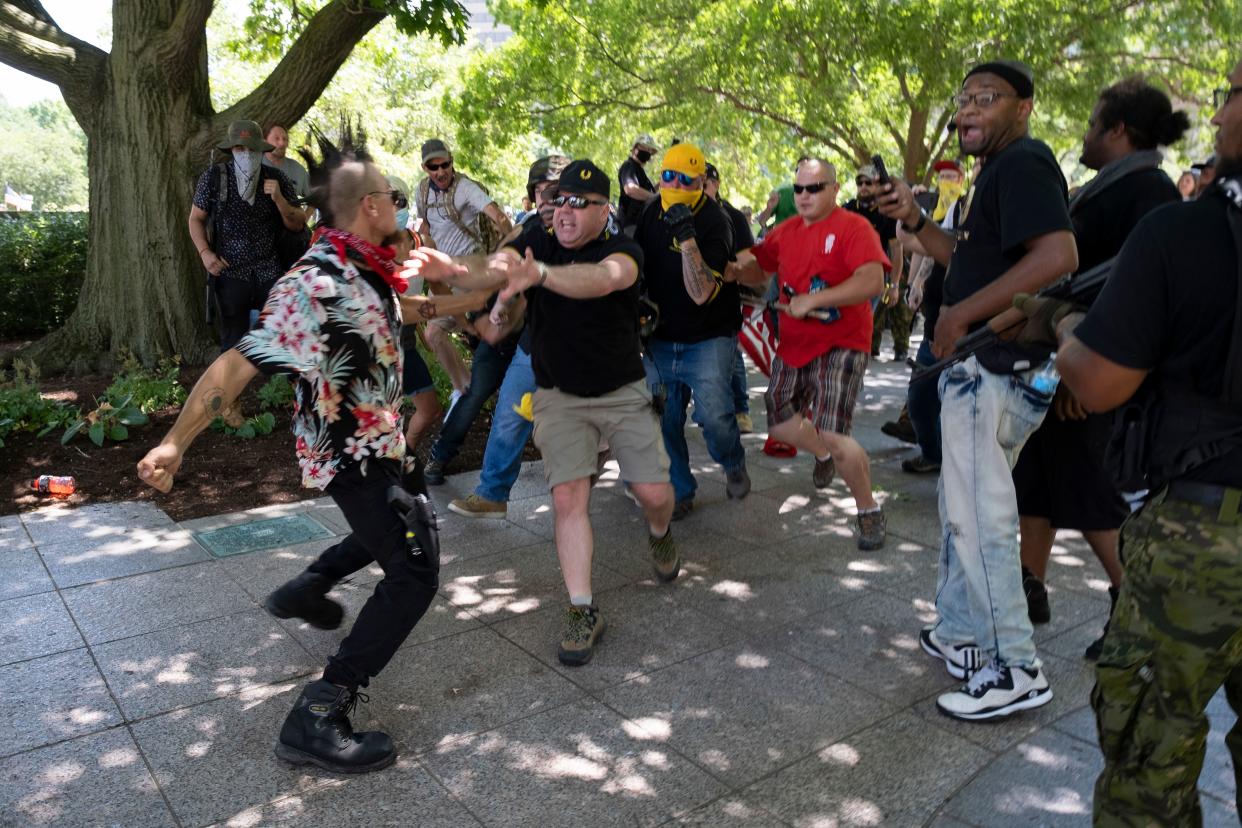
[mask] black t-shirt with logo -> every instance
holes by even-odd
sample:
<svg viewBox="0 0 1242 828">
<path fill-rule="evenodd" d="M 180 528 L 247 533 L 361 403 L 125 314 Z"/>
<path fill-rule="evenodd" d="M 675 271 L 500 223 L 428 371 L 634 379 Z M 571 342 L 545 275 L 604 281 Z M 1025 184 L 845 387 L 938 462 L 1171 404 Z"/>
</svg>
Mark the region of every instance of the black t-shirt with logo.
<svg viewBox="0 0 1242 828">
<path fill-rule="evenodd" d="M 644 170 L 643 166 L 631 157 L 621 164 L 618 170 L 618 179 L 620 195 L 618 201 L 622 226 L 626 227 L 636 224 L 643 208 L 647 202 L 636 200 L 625 195 L 625 186 L 630 185 L 636 185 L 654 193 L 656 189 Z"/>
<path fill-rule="evenodd" d="M 1075 334 L 1090 349 L 1119 365 L 1152 372 L 1148 382 L 1184 387 L 1186 391 L 1218 401 L 1223 393 L 1226 361 L 1235 322 L 1239 269 L 1226 213 L 1228 202 L 1211 192 L 1196 201 L 1159 206 L 1140 221 L 1118 255 L 1114 273 Z M 1189 473 L 1188 478 L 1221 485 L 1242 486 L 1242 448 Z"/>
<path fill-rule="evenodd" d="M 1071 215 L 1078 248 L 1079 272 L 1085 272 L 1115 256 L 1141 218 L 1159 205 L 1180 201 L 1181 197 L 1171 179 L 1159 168 L 1151 168 L 1134 172 L 1121 178 L 1103 189 L 1095 196 L 1073 207 Z"/>
<path fill-rule="evenodd" d="M 1044 143 L 1025 136 L 1013 142 L 986 161 L 971 193 L 959 225 L 958 237 L 944 284 L 944 305 L 950 306 L 959 303 L 1001 277 L 1026 255 L 1026 242 L 1048 233 L 1074 230 L 1067 208 L 1067 186 L 1055 157 Z M 1038 364 L 1049 355 L 1050 348 L 1025 347 L 1010 343 L 1000 343 L 976 355 L 981 365 L 992 373 L 1008 373 Z M 971 331 L 981 328 L 987 321 L 979 321 L 971 326 Z"/>
<path fill-rule="evenodd" d="M 660 309 L 659 323 L 653 336 L 660 340 L 684 343 L 694 343 L 717 337 L 736 335 L 741 325 L 740 301 L 737 283 L 720 283 L 715 296 L 703 305 L 696 304 L 686 291 L 680 246 L 663 218 L 665 212 L 660 202 L 653 199 L 640 214 L 634 238 L 644 253 L 643 281 L 646 294 Z M 691 209 L 695 218 L 696 243 L 707 267 L 718 275 L 723 274 L 726 265 L 733 257 L 733 240 L 731 223 L 719 205 L 703 194 Z"/>
<path fill-rule="evenodd" d="M 726 200 L 721 199 L 719 203 L 732 224 L 733 238 L 733 245 L 732 250 L 733 254 L 747 249 L 754 246 L 755 240 L 749 222 L 744 214 Z"/>
<path fill-rule="evenodd" d="M 637 281 L 628 288 L 590 299 L 575 299 L 563 296 L 548 288 L 531 288 L 527 293 L 532 365 L 538 387 L 555 388 L 567 393 L 585 397 L 601 396 L 646 376 L 640 355 L 638 287 Z M 536 260 L 550 266 L 600 262 L 611 255 L 622 254 L 633 259 L 641 275 L 643 261 L 642 251 L 632 239 L 606 230 L 582 248 L 568 249 L 561 246 L 551 229 L 541 230 L 533 228 L 506 245 L 522 255 L 528 246 Z"/>
</svg>

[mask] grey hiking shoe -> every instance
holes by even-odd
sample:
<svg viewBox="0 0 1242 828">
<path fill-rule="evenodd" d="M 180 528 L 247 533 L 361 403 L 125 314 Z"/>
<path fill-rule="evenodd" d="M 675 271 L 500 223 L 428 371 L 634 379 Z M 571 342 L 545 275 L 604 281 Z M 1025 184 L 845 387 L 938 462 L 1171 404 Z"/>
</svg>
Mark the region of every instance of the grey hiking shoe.
<svg viewBox="0 0 1242 828">
<path fill-rule="evenodd" d="M 828 459 L 821 461 L 816 458 L 813 474 L 813 482 L 816 489 L 825 489 L 829 487 L 835 475 L 835 460 L 830 456 Z"/>
<path fill-rule="evenodd" d="M 873 512 L 857 514 L 859 537 L 857 546 L 859 550 L 868 551 L 877 550 L 883 547 L 886 537 L 886 521 L 883 512 L 878 510 Z"/>
<path fill-rule="evenodd" d="M 561 663 L 567 666 L 579 666 L 587 664 L 592 658 L 595 644 L 606 629 L 606 623 L 596 606 L 583 607 L 571 605 L 565 613 L 566 630 L 558 648 L 558 657 Z"/>
<path fill-rule="evenodd" d="M 744 499 L 751 489 L 751 481 L 745 466 L 733 472 L 726 472 L 726 494 L 729 499 Z"/>
<path fill-rule="evenodd" d="M 670 582 L 678 576 L 681 563 L 679 554 L 672 536 L 671 527 L 663 537 L 659 538 L 649 535 L 649 546 L 651 550 L 653 569 L 658 579 L 662 582 Z"/>
</svg>

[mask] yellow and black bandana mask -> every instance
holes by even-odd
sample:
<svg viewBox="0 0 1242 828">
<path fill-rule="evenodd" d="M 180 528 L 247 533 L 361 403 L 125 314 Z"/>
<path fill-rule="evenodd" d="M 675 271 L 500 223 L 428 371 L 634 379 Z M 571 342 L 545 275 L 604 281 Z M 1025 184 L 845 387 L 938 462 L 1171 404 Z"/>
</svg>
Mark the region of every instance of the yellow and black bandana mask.
<svg viewBox="0 0 1242 828">
<path fill-rule="evenodd" d="M 693 207 L 702 195 L 702 179 L 706 170 L 706 163 L 702 151 L 695 145 L 683 142 L 669 148 L 663 157 L 662 170 L 670 170 L 701 180 L 698 189 L 687 190 L 661 184 L 659 191 L 662 208 L 666 211 L 675 204 L 683 204 L 688 207 Z"/>
</svg>

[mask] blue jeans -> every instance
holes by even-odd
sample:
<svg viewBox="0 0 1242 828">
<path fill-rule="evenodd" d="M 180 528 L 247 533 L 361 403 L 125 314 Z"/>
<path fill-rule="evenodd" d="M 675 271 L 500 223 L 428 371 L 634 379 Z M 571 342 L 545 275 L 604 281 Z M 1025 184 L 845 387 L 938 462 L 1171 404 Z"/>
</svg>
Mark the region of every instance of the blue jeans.
<svg viewBox="0 0 1242 828">
<path fill-rule="evenodd" d="M 734 349 L 735 355 L 731 380 L 731 387 L 733 396 L 734 414 L 749 414 L 749 405 L 747 376 L 745 364 L 740 346 L 735 344 Z"/>
<path fill-rule="evenodd" d="M 431 458 L 443 464 L 447 464 L 456 457 L 473 422 L 488 399 L 497 391 L 501 384 L 512 356 L 481 340 L 474 353 L 472 362 L 470 386 L 453 407 L 431 451 Z"/>
<path fill-rule="evenodd" d="M 1038 393 L 1027 384 L 1038 368 L 1011 375 L 994 374 L 981 367 L 974 356 L 944 371 L 939 380 L 943 458 L 938 488 L 942 538 L 936 605 L 939 618 L 936 630 L 938 638 L 950 644 L 977 643 L 987 659 L 995 656 L 1002 664 L 1030 667 L 1037 659 L 1020 570 L 1017 500 L 1011 470 L 1023 445 L 1047 413 L 1052 395 Z"/>
<path fill-rule="evenodd" d="M 709 453 L 729 474 L 745 468 L 745 458 L 734 411 L 731 381 L 736 344 L 734 337 L 719 337 L 696 343 L 678 343 L 651 339 L 644 358 L 648 381 L 654 396 L 662 385 L 667 395 L 661 424 L 664 442 L 671 464 L 670 475 L 677 501 L 692 500 L 698 487 L 689 466 L 688 449 L 684 433 L 688 403 L 692 396 L 695 403 L 695 421 L 701 425 Z"/>
<path fill-rule="evenodd" d="M 520 405 L 523 395 L 537 390 L 529 353 L 519 347 L 514 354 L 499 390 L 491 428 L 486 445 L 480 481 L 474 492 L 479 496 L 492 502 L 507 502 L 512 487 L 520 471 L 522 453 L 534 425 L 515 411 L 514 406 Z"/>
<path fill-rule="evenodd" d="M 908 412 L 923 457 L 930 461 L 940 463 L 942 458 L 940 424 L 941 403 L 938 388 L 938 378 L 929 378 L 909 384 L 907 404 Z M 932 353 L 929 335 L 926 334 L 916 354 L 916 363 L 921 366 L 932 365 L 936 361 Z"/>
</svg>

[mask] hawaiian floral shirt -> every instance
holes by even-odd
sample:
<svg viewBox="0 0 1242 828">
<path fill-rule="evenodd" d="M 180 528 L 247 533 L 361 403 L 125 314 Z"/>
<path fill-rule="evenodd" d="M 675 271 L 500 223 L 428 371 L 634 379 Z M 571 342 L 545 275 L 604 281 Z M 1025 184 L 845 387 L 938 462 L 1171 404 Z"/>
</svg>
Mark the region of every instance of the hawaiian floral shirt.
<svg viewBox="0 0 1242 828">
<path fill-rule="evenodd" d="M 333 245 L 320 239 L 300 261 L 272 287 L 257 328 L 245 336 L 236 348 L 264 374 L 297 374 L 293 428 L 304 487 L 324 489 L 338 472 L 355 462 L 365 462 L 367 458 L 404 459 L 405 443 L 400 414 L 402 399 L 402 356 L 398 338 L 402 322 L 399 302 L 392 289 L 351 255 L 341 258 Z"/>
</svg>

